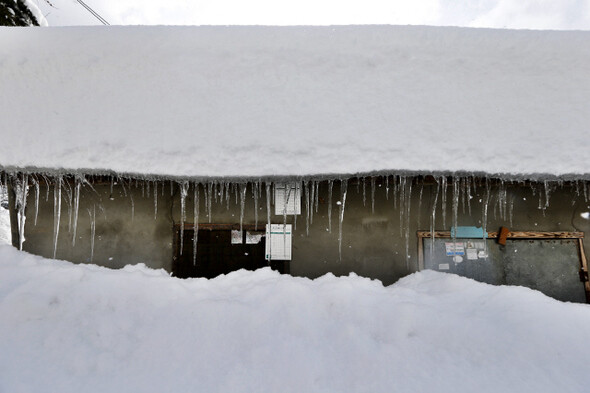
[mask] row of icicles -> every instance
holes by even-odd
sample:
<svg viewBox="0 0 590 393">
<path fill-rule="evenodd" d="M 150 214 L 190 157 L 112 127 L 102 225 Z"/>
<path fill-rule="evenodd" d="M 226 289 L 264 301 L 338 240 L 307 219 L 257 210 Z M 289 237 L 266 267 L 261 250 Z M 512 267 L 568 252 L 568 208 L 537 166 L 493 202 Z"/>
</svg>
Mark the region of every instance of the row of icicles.
<svg viewBox="0 0 590 393">
<path fill-rule="evenodd" d="M 192 190 L 193 202 L 193 262 L 197 264 L 197 243 L 200 215 L 200 199 L 202 194 L 209 223 L 212 223 L 212 203 L 225 203 L 229 210 L 232 195 L 240 206 L 240 231 L 243 224 L 245 204 L 249 188 L 253 200 L 256 226 L 258 222 L 259 199 L 265 194 L 266 203 L 267 223 L 271 224 L 271 202 L 274 196 L 274 183 L 295 183 L 295 189 L 303 191 L 303 199 L 306 209 L 305 218 L 307 235 L 314 216 L 319 210 L 320 183 L 326 183 L 328 190 L 328 231 L 332 231 L 333 186 L 335 182 L 340 184 L 338 207 L 338 238 L 339 258 L 342 258 L 342 227 L 348 190 L 351 179 L 303 180 L 272 183 L 268 181 L 233 182 L 220 180 L 201 182 L 138 179 L 110 177 L 112 195 L 114 185 L 121 185 L 125 196 L 130 198 L 132 221 L 135 213 L 133 197 L 126 188 L 141 188 L 143 197 L 153 197 L 154 219 L 157 218 L 159 193 L 163 196 L 169 185 L 171 197 L 178 188 L 180 199 L 180 253 L 183 253 L 183 234 L 186 221 L 186 200 Z M 539 209 L 544 211 L 549 205 L 551 192 L 557 187 L 564 187 L 564 181 L 547 181 L 536 183 L 522 181 L 481 178 L 473 176 L 432 176 L 432 183 L 435 187 L 430 208 L 430 232 L 434 241 L 437 210 L 441 209 L 443 225 L 446 229 L 447 201 L 449 187 L 451 192 L 452 227 L 457 228 L 459 206 L 471 213 L 471 202 L 479 187 L 483 192 L 481 217 L 482 229 L 485 234 L 492 187 L 495 187 L 494 215 L 498 209 L 501 218 L 512 220 L 514 198 L 508 198 L 507 187 L 514 184 L 524 185 L 529 184 L 534 194 L 539 193 Z M 79 175 L 63 176 L 13 174 L 4 177 L 4 181 L 11 181 L 14 186 L 18 216 L 19 247 L 21 251 L 24 238 L 25 212 L 28 195 L 33 188 L 35 204 L 34 209 L 34 226 L 37 222 L 42 181 L 46 187 L 46 200 L 49 199 L 51 185 L 56 185 L 53 189 L 54 209 L 53 242 L 53 257 L 56 257 L 61 220 L 62 200 L 67 202 L 69 220 L 68 229 L 75 247 L 81 188 L 88 188 L 97 194 L 92 185 L 92 176 Z M 378 185 L 384 188 L 386 199 L 392 199 L 394 208 L 399 208 L 400 222 L 400 233 L 405 240 L 405 257 L 409 264 L 409 243 L 411 215 L 411 202 L 413 193 L 418 191 L 418 222 L 421 209 L 424 182 L 422 177 L 390 175 L 360 177 L 356 178 L 356 192 L 362 194 L 363 206 L 367 203 L 367 194 L 370 194 L 371 212 L 375 212 L 375 195 Z M 577 196 L 583 195 L 587 203 L 590 193 L 590 183 L 582 180 L 570 182 Z M 96 226 L 96 203 L 92 209 L 87 209 L 91 225 L 91 244 L 90 259 L 91 263 L 94 255 L 94 242 Z M 286 225 L 288 216 L 285 209 L 283 220 Z M 293 221 L 296 229 L 297 215 L 293 215 Z M 99 212 L 105 208 L 98 202 Z"/>
</svg>

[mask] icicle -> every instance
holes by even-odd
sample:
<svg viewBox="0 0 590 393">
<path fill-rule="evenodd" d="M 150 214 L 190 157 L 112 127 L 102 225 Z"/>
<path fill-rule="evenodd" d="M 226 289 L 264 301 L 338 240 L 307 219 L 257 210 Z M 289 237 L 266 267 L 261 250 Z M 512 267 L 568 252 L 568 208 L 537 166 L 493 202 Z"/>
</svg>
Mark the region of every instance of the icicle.
<svg viewBox="0 0 590 393">
<path fill-rule="evenodd" d="M 286 248 L 286 237 L 287 217 L 287 208 L 291 195 L 292 188 L 290 186 L 284 185 L 286 186 L 285 191 L 286 195 L 285 200 L 283 212 L 283 247 Z"/>
<path fill-rule="evenodd" d="M 114 194 L 113 193 L 114 183 L 114 178 L 111 174 L 110 179 L 110 195 Z"/>
<path fill-rule="evenodd" d="M 333 180 L 329 180 L 328 183 L 328 230 L 330 234 L 331 232 L 332 204 L 333 183 Z"/>
<path fill-rule="evenodd" d="M 316 188 L 315 195 L 315 211 L 317 214 L 319 207 L 319 181 L 316 181 L 315 184 Z"/>
<path fill-rule="evenodd" d="M 225 185 L 225 192 L 226 206 L 226 210 L 229 210 L 229 206 L 231 194 L 231 184 L 228 182 L 226 182 Z"/>
<path fill-rule="evenodd" d="M 157 220 L 158 206 L 158 194 L 157 190 L 158 184 L 156 180 L 154 183 L 153 191 L 154 199 L 154 220 Z"/>
<path fill-rule="evenodd" d="M 189 184 L 186 180 L 181 183 L 179 183 L 180 195 L 181 214 L 180 219 L 180 255 L 183 255 L 184 226 L 186 219 L 186 199 L 188 191 Z"/>
<path fill-rule="evenodd" d="M 87 208 L 90 218 L 91 231 L 90 240 L 91 251 L 90 254 L 90 262 L 94 261 L 93 260 L 94 252 L 95 241 L 96 219 L 96 207 L 94 204 L 92 212 L 88 209 Z"/>
<path fill-rule="evenodd" d="M 315 181 L 310 181 L 310 225 L 314 224 L 313 223 L 314 204 L 315 202 Z"/>
<path fill-rule="evenodd" d="M 145 180 L 142 180 L 142 188 L 141 186 L 142 192 L 142 198 L 145 198 L 146 194 L 145 193 Z M 136 186 L 139 181 L 140 180 L 136 180 Z"/>
<path fill-rule="evenodd" d="M 338 238 L 339 246 L 339 261 L 343 260 L 342 259 L 342 231 L 345 206 L 347 191 L 347 179 L 343 179 L 345 180 L 341 180 L 341 201 L 339 215 L 339 234 Z"/>
<path fill-rule="evenodd" d="M 309 236 L 309 218 L 310 214 L 309 201 L 309 191 L 310 193 L 309 187 L 306 181 L 304 181 L 303 184 L 303 193 L 305 197 L 305 234 Z"/>
<path fill-rule="evenodd" d="M 75 246 L 76 239 L 77 227 L 79 211 L 80 191 L 81 187 L 81 180 L 78 178 L 75 179 L 76 185 L 75 183 L 74 202 L 74 214 L 73 225 L 72 246 Z"/>
<path fill-rule="evenodd" d="M 22 181 L 20 189 L 20 193 L 19 197 L 20 197 L 18 213 L 19 213 L 19 229 L 18 227 L 19 235 L 19 250 L 22 250 L 22 246 L 24 241 L 25 218 L 26 218 L 25 212 L 27 199 L 28 175 L 24 174 L 22 176 Z"/>
<path fill-rule="evenodd" d="M 400 221 L 399 219 L 400 227 L 400 235 L 403 234 L 403 228 L 405 209 L 405 196 L 406 182 L 407 180 L 405 176 L 400 176 L 399 195 L 399 207 Z"/>
<path fill-rule="evenodd" d="M 545 197 L 545 203 L 544 207 L 547 208 L 549 207 L 550 201 L 550 196 L 551 188 L 552 188 L 550 184 L 547 180 L 544 181 Z"/>
<path fill-rule="evenodd" d="M 193 249 L 193 265 L 196 266 L 197 257 L 197 253 L 199 222 L 199 184 L 195 182 L 194 187 L 194 195 L 193 199 L 194 203 L 194 210 L 193 212 L 194 216 L 194 220 Z"/>
<path fill-rule="evenodd" d="M 452 177 L 453 196 L 452 205 L 452 213 L 453 215 L 452 220 L 452 224 L 454 229 L 455 239 L 456 237 L 457 230 L 458 224 L 458 210 L 459 202 L 460 188 L 459 179 L 456 177 Z"/>
<path fill-rule="evenodd" d="M 269 227 L 269 231 L 270 230 L 271 220 L 271 184 L 268 182 L 265 183 L 266 194 L 266 198 L 267 218 L 267 223 Z M 268 242 L 271 239 L 267 239 Z"/>
<path fill-rule="evenodd" d="M 145 182 L 147 183 L 146 186 L 146 194 L 148 198 L 150 195 L 150 182 L 149 180 Z"/>
<path fill-rule="evenodd" d="M 443 224 L 443 228 L 447 229 L 446 222 L 446 207 L 447 187 L 447 180 L 446 176 L 442 176 L 441 179 L 441 186 L 442 190 L 441 199 L 442 214 Z"/>
<path fill-rule="evenodd" d="M 424 184 L 423 179 L 420 179 L 420 188 L 418 202 L 417 214 L 417 218 L 416 222 L 417 222 L 419 226 L 421 223 L 421 209 L 423 193 L 424 188 Z"/>
<path fill-rule="evenodd" d="M 386 200 L 390 199 L 389 198 L 389 177 L 387 174 L 385 177 L 385 182 L 386 196 Z"/>
<path fill-rule="evenodd" d="M 34 223 L 35 227 L 37 225 L 37 221 L 39 209 L 40 186 L 39 183 L 39 182 L 37 178 L 35 181 L 34 187 L 35 185 L 35 210 Z"/>
<path fill-rule="evenodd" d="M 409 249 L 410 223 L 411 203 L 412 183 L 412 179 L 410 179 L 407 192 L 405 192 L 406 198 L 405 205 L 407 209 L 405 216 L 406 220 L 405 225 L 405 249 L 406 263 L 406 267 L 409 271 L 409 262 L 410 258 Z"/>
<path fill-rule="evenodd" d="M 56 257 L 58 239 L 60 222 L 61 210 L 61 196 L 62 178 L 61 176 L 56 179 L 56 183 L 54 186 L 54 227 L 53 250 L 53 259 L 57 258 Z"/>
<path fill-rule="evenodd" d="M 213 182 L 212 186 L 213 190 L 213 199 L 215 203 L 218 203 L 218 191 L 219 187 L 218 186 L 218 182 Z"/>
<path fill-rule="evenodd" d="M 490 197 L 489 181 L 486 177 L 485 185 L 486 187 L 485 194 L 482 206 L 482 228 L 484 244 L 484 250 L 487 256 L 487 227 L 488 209 Z"/>
<path fill-rule="evenodd" d="M 370 181 L 371 185 L 371 204 L 372 214 L 376 213 L 375 212 L 375 192 L 376 182 L 376 178 L 373 176 Z"/>
<path fill-rule="evenodd" d="M 44 201 L 48 202 L 49 198 L 50 190 L 50 184 L 48 178 L 45 176 L 43 176 L 44 179 L 46 183 L 46 200 Z"/>
<path fill-rule="evenodd" d="M 240 191 L 240 233 L 242 233 L 243 225 L 244 212 L 245 208 L 245 204 L 247 189 L 247 183 L 244 183 L 240 185 L 239 193 Z"/>
<path fill-rule="evenodd" d="M 456 176 L 451 177 L 452 187 L 452 222 L 453 232 L 452 236 L 453 246 L 453 250 L 457 250 L 456 239 L 457 239 L 458 217 L 459 194 L 460 194 L 459 182 Z"/>
<path fill-rule="evenodd" d="M 431 219 L 430 226 L 431 241 L 430 250 L 430 255 L 432 259 L 434 256 L 434 247 L 435 237 L 436 211 L 438 199 L 439 189 L 439 184 L 437 180 L 437 183 L 435 187 L 435 194 L 434 199 L 432 205 Z"/>
<path fill-rule="evenodd" d="M 72 217 L 73 197 L 73 193 L 70 186 L 68 181 L 65 182 L 66 187 L 65 189 L 67 198 L 66 199 L 66 200 L 68 204 L 68 233 L 70 233 L 71 235 L 72 229 Z"/>
</svg>

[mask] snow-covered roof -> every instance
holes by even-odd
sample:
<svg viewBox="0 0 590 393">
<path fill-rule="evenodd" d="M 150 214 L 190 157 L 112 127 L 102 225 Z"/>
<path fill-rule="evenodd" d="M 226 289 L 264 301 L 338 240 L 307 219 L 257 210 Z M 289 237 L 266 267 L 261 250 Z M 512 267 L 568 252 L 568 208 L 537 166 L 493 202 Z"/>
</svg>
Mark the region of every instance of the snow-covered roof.
<svg viewBox="0 0 590 393">
<path fill-rule="evenodd" d="M 17 168 L 101 172 L 189 177 L 345 174 L 382 171 L 407 171 L 412 172 L 455 171 L 537 175 L 590 175 L 590 32 L 520 31 L 437 27 L 366 26 L 331 27 L 142 27 L 4 28 L 0 30 L 0 125 L 2 132 L 0 166 L 9 170 Z"/>
</svg>

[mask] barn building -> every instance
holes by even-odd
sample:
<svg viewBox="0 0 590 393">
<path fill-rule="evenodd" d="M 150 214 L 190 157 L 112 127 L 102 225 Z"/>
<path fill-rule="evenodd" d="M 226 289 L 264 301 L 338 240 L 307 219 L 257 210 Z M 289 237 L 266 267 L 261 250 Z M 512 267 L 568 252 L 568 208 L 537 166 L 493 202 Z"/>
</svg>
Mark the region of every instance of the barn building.
<svg viewBox="0 0 590 393">
<path fill-rule="evenodd" d="M 114 268 L 139 263 L 182 277 L 212 277 L 242 268 L 253 269 L 269 265 L 284 273 L 309 277 L 355 273 L 390 283 L 417 270 L 430 269 L 459 274 L 489 283 L 529 286 L 561 300 L 585 302 L 589 295 L 584 233 L 590 230 L 590 161 L 587 157 L 590 120 L 589 33 L 388 26 L 343 26 L 335 27 L 176 27 L 7 29 L 0 32 L 3 142 L 0 149 L 3 185 L 9 189 L 13 244 L 33 254 Z"/>
</svg>

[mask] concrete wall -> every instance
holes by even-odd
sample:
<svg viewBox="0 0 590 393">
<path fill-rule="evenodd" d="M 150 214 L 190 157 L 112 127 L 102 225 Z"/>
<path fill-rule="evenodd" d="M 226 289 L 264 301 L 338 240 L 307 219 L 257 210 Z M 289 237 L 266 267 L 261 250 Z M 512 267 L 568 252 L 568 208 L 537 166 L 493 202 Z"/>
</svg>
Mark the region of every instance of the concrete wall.
<svg viewBox="0 0 590 393">
<path fill-rule="evenodd" d="M 389 184 L 389 198 L 386 198 L 386 186 L 381 177 L 375 180 L 375 212 L 371 206 L 371 183 L 368 177 L 365 182 L 365 203 L 363 203 L 363 180 L 351 179 L 348 184 L 342 232 L 342 254 L 339 256 L 338 227 L 339 206 L 337 202 L 341 199 L 340 181 L 335 181 L 333 188 L 331 233 L 328 229 L 328 181 L 319 182 L 319 204 L 307 233 L 305 199 L 302 203 L 302 215 L 298 216 L 293 236 L 293 258 L 290 265 L 291 275 L 315 277 L 331 272 L 338 275 L 354 272 L 360 275 L 379 279 L 389 284 L 417 269 L 417 245 L 416 230 L 429 230 L 433 203 L 438 185 L 433 182 L 413 182 L 410 205 L 408 258 L 406 257 L 405 212 L 401 226 L 399 192 L 396 207 L 393 200 L 393 185 Z M 75 262 L 88 262 L 90 255 L 90 223 L 88 211 L 96 208 L 96 226 L 94 264 L 117 268 L 129 263 L 144 263 L 148 266 L 170 270 L 173 250 L 173 225 L 180 222 L 180 194 L 178 185 L 174 183 L 172 196 L 169 182 L 159 183 L 157 219 L 154 219 L 153 184 L 149 194 L 134 182 L 131 187 L 126 183 L 126 193 L 120 184 L 115 184 L 111 195 L 110 184 L 94 185 L 96 192 L 85 186 L 80 201 L 79 217 L 76 246 L 71 245 L 72 236 L 68 229 L 69 218 L 67 196 L 64 191 L 57 257 Z M 590 209 L 582 193 L 577 196 L 575 189 L 569 185 L 557 188 L 550 193 L 550 206 L 539 210 L 539 190 L 534 193 L 529 185 L 524 186 L 515 184 L 507 186 L 507 201 L 513 200 L 512 223 L 499 215 L 497 184 L 491 185 L 487 230 L 494 231 L 503 225 L 515 230 L 556 231 L 590 231 L 590 222 L 579 215 Z M 42 186 L 37 226 L 34 225 L 34 192 L 30 192 L 28 201 L 25 250 L 36 254 L 51 257 L 53 252 L 53 187 L 49 191 L 49 200 L 45 202 L 45 190 Z M 460 203 L 458 211 L 458 226 L 481 226 L 485 185 L 479 184 L 471 202 L 471 215 Z M 232 193 L 228 209 L 226 201 L 212 203 L 211 223 L 240 223 L 240 200 Z M 444 224 L 441 205 L 442 193 L 438 193 L 435 230 L 449 230 L 452 225 L 452 184 L 448 185 L 446 196 L 446 220 Z M 243 219 L 244 224 L 255 224 L 254 203 L 252 196 L 252 184 L 248 184 Z M 264 187 L 258 202 L 258 223 L 267 223 L 266 201 Z M 186 222 L 193 222 L 193 186 L 190 186 L 186 200 Z M 209 222 L 205 201 L 205 189 L 200 186 L 200 223 Z M 283 223 L 283 216 L 275 215 L 273 206 L 271 218 L 272 223 Z M 287 222 L 295 225 L 293 217 L 289 215 Z M 134 217 L 132 218 L 131 197 L 134 205 Z M 161 186 L 165 184 L 165 192 L 161 193 Z"/>
<path fill-rule="evenodd" d="M 148 197 L 146 192 L 142 190 L 141 185 L 126 184 L 125 188 L 120 184 L 114 184 L 112 194 L 110 184 L 104 183 L 81 187 L 75 245 L 72 245 L 73 233 L 74 209 L 70 207 L 69 189 L 74 186 L 65 184 L 62 188 L 62 204 L 56 258 L 79 263 L 89 263 L 91 256 L 91 215 L 95 213 L 95 227 L 93 263 L 112 268 L 119 268 L 129 264 L 143 263 L 153 268 L 171 269 L 172 240 L 171 201 L 169 186 L 165 191 L 164 196 L 158 192 L 158 211 L 155 219 L 153 193 Z M 33 187 L 30 189 L 27 202 L 24 250 L 29 252 L 47 257 L 53 257 L 54 227 L 54 186 L 50 184 L 48 193 L 46 187 L 42 185 L 40 191 L 39 210 L 35 226 L 35 195 Z"/>
</svg>

